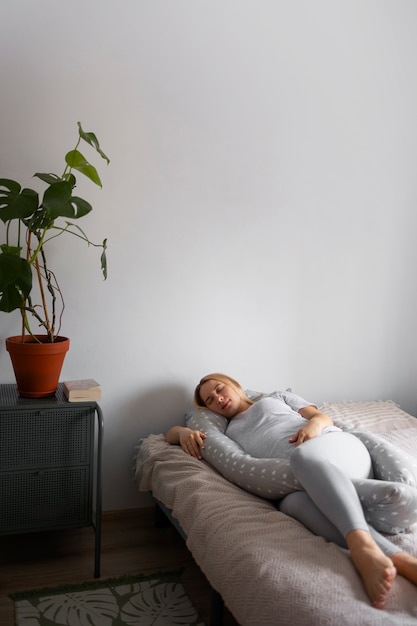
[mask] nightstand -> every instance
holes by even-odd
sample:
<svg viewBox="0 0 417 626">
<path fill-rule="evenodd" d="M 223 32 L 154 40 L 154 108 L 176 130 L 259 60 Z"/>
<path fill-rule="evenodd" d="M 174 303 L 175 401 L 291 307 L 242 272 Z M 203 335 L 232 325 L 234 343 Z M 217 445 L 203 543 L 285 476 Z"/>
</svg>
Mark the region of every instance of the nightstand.
<svg viewBox="0 0 417 626">
<path fill-rule="evenodd" d="M 0 535 L 40 531 L 48 531 L 93 525 L 95 536 L 94 577 L 100 577 L 102 490 L 101 466 L 103 435 L 103 415 L 100 407 L 95 401 L 67 402 L 60 383 L 55 396 L 33 399 L 19 397 L 16 385 L 3 383 L 0 387 Z"/>
</svg>

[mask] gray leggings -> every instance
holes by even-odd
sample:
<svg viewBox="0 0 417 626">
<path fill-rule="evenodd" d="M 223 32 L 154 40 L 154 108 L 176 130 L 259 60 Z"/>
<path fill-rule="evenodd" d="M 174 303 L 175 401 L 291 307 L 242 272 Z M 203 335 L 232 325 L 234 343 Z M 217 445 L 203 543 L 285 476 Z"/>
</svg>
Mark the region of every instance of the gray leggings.
<svg viewBox="0 0 417 626">
<path fill-rule="evenodd" d="M 360 499 L 358 493 L 358 486 L 367 483 L 378 486 L 379 481 L 373 480 L 371 457 L 365 445 L 354 435 L 344 432 L 329 432 L 305 442 L 293 450 L 290 459 L 291 471 L 305 490 L 287 495 L 280 503 L 279 510 L 296 519 L 302 523 L 315 534 L 346 548 L 345 536 L 351 531 L 359 529 L 369 531 L 379 546 L 388 557 L 401 550 L 366 522 L 366 507 Z M 395 512 L 391 501 L 387 501 L 386 513 L 395 515 L 398 525 L 398 510 L 401 510 L 405 525 L 410 525 L 410 516 L 415 516 L 417 490 L 409 488 L 414 495 L 405 503 L 396 503 Z M 403 485 L 392 483 L 399 486 L 398 494 L 402 493 Z"/>
</svg>

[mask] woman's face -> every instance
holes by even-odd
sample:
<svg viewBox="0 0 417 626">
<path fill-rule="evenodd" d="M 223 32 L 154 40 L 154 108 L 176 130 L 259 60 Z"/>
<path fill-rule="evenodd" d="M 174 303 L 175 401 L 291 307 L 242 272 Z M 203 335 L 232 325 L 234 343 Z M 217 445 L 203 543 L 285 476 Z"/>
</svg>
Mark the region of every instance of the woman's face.
<svg viewBox="0 0 417 626">
<path fill-rule="evenodd" d="M 222 415 L 228 419 L 232 419 L 237 414 L 245 410 L 250 406 L 248 402 L 242 398 L 236 389 L 232 386 L 221 381 L 215 380 L 208 380 L 201 385 L 200 390 L 200 397 L 208 408 L 213 411 Z"/>
</svg>

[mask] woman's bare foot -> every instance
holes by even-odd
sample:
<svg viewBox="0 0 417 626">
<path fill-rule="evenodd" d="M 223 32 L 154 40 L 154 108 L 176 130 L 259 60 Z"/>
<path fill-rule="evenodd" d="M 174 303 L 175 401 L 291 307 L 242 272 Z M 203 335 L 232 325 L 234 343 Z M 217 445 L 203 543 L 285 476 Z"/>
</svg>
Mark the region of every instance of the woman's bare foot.
<svg viewBox="0 0 417 626">
<path fill-rule="evenodd" d="M 380 609 L 384 607 L 389 592 L 396 575 L 396 568 L 392 560 L 383 553 L 372 538 L 369 532 L 361 530 L 353 530 L 346 537 L 346 541 L 348 545 L 353 563 L 361 577 L 366 591 L 374 607 Z"/>
<path fill-rule="evenodd" d="M 399 552 L 393 555 L 391 559 L 399 574 L 411 582 L 417 585 L 417 558 L 403 552 Z"/>
</svg>

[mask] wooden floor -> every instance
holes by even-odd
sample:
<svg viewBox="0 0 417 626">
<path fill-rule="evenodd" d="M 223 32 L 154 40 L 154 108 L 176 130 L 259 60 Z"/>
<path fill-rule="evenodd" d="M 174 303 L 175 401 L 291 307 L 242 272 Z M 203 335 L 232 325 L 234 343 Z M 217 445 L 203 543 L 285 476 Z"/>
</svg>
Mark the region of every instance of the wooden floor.
<svg viewBox="0 0 417 626">
<path fill-rule="evenodd" d="M 156 528 L 154 521 L 154 510 L 150 508 L 103 514 L 101 566 L 101 578 L 116 577 L 124 574 L 147 573 L 184 568 L 181 580 L 189 597 L 193 602 L 205 624 L 210 625 L 211 589 L 176 530 L 172 527 Z M 94 530 L 89 527 L 50 533 L 41 533 L 0 537 L 0 626 L 14 626 L 14 609 L 9 594 L 15 591 L 84 581 L 93 579 L 94 553 Z M 226 609 L 224 617 L 224 626 L 239 626 Z"/>
</svg>

